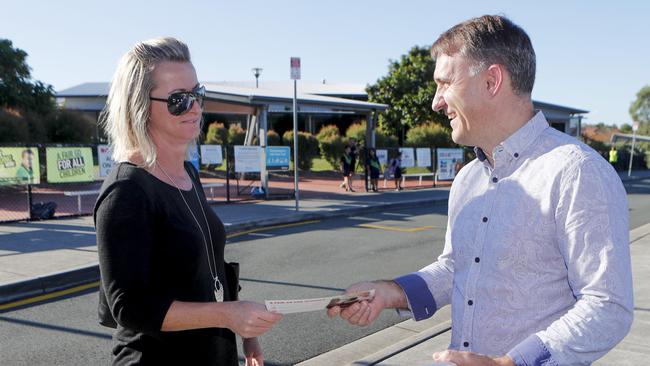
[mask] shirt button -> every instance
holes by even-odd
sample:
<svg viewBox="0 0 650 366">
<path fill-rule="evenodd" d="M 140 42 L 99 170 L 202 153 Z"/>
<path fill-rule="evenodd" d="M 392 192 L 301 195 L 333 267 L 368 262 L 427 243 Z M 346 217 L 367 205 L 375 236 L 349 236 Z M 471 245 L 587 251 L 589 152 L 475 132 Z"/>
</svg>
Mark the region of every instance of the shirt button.
<svg viewBox="0 0 650 366">
<path fill-rule="evenodd" d="M 468 303 L 469 306 L 472 306 L 473 305 L 473 301 L 471 300 L 469 300 Z"/>
<path fill-rule="evenodd" d="M 477 263 L 481 262 L 480 261 L 480 258 L 479 257 L 475 257 L 474 261 Z"/>
<path fill-rule="evenodd" d="M 484 223 L 488 221 L 488 218 L 487 217 L 483 217 L 482 219 L 482 223 L 483 221 Z"/>
<path fill-rule="evenodd" d="M 469 342 L 464 342 L 463 345 L 465 347 L 469 347 Z"/>
<path fill-rule="evenodd" d="M 493 183 L 497 183 L 498 182 L 498 178 L 497 177 L 493 177 L 492 180 Z"/>
<path fill-rule="evenodd" d="M 514 157 L 517 158 L 519 157 L 519 154 L 518 153 L 514 153 Z"/>
</svg>

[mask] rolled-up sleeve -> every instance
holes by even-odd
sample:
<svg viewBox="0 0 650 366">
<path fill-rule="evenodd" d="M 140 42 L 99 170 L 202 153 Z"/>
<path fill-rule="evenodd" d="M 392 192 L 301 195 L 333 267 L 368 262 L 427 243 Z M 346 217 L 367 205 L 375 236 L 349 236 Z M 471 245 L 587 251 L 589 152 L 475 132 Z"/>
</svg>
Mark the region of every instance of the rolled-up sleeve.
<svg viewBox="0 0 650 366">
<path fill-rule="evenodd" d="M 509 352 L 518 365 L 587 365 L 604 355 L 623 339 L 630 329 L 633 318 L 633 298 L 629 243 L 628 211 L 626 194 L 618 176 L 604 160 L 586 160 L 575 164 L 562 179 L 559 203 L 556 211 L 557 239 L 567 268 L 569 284 L 577 301 L 571 309 L 548 327 L 523 341 Z"/>
<path fill-rule="evenodd" d="M 144 192 L 138 185 L 130 181 L 116 181 L 100 196 L 95 215 L 100 271 L 102 284 L 112 315 L 120 326 L 137 331 L 159 331 L 173 299 L 156 290 L 150 274 L 154 243 L 154 221 L 152 210 Z"/>
</svg>

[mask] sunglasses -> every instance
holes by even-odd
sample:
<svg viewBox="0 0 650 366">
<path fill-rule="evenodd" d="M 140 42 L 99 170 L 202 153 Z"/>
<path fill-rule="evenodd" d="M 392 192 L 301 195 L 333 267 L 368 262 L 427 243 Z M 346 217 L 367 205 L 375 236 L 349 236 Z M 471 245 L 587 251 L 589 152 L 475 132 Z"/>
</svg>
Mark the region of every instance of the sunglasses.
<svg viewBox="0 0 650 366">
<path fill-rule="evenodd" d="M 169 113 L 175 116 L 183 115 L 191 110 L 196 100 L 202 109 L 205 95 L 205 87 L 199 84 L 192 91 L 175 92 L 169 95 L 169 97 L 165 99 L 161 98 L 150 97 L 150 100 L 166 102 Z"/>
</svg>

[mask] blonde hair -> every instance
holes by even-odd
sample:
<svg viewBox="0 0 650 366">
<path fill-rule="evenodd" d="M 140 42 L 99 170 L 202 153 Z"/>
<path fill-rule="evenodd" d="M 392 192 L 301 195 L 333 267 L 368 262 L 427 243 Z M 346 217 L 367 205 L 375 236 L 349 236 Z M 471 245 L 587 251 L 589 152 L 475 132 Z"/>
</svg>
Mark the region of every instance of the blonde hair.
<svg viewBox="0 0 650 366">
<path fill-rule="evenodd" d="M 154 86 L 152 74 L 156 66 L 163 62 L 191 62 L 189 50 L 186 44 L 174 38 L 168 37 L 162 37 L 138 43 L 128 52 L 121 59 L 112 80 L 106 106 L 102 112 L 101 123 L 108 135 L 114 161 L 120 162 L 129 160 L 134 154 L 139 154 L 145 167 L 151 167 L 156 163 L 157 155 L 156 148 L 148 132 L 147 123 L 150 117 L 150 93 Z M 190 142 L 187 149 L 195 144 Z"/>
</svg>

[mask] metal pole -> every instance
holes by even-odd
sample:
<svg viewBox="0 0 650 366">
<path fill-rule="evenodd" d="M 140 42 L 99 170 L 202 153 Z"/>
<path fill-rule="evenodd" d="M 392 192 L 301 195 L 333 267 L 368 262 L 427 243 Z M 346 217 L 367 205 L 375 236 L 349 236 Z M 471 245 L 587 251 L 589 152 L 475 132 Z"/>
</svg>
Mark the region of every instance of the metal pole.
<svg viewBox="0 0 650 366">
<path fill-rule="evenodd" d="M 632 149 L 631 150 L 629 166 L 628 173 L 628 177 L 632 176 L 631 175 L 632 166 L 634 153 L 635 142 L 636 134 L 636 130 L 634 130 L 633 133 Z"/>
<path fill-rule="evenodd" d="M 32 208 L 32 201 L 33 203 L 32 194 L 32 188 L 31 184 L 28 184 L 27 187 L 27 193 L 28 213 L 28 217 L 27 221 L 31 221 L 33 217 Z"/>
<path fill-rule="evenodd" d="M 230 204 L 230 182 L 229 178 L 230 172 L 230 162 L 229 145 L 225 145 L 226 168 L 226 202 Z"/>
<path fill-rule="evenodd" d="M 298 137 L 297 126 L 298 122 L 297 115 L 297 81 L 298 80 L 294 79 L 294 85 L 293 108 L 293 126 L 294 148 L 294 184 L 295 206 L 295 210 L 299 212 L 299 194 L 298 171 Z"/>
</svg>

